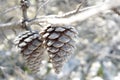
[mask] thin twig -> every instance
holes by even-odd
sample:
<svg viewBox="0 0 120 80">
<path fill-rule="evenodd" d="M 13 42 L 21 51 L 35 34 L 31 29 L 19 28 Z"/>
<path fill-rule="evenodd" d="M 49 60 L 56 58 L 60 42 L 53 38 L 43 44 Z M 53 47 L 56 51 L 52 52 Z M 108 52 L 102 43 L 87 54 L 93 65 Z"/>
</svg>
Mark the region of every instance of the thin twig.
<svg viewBox="0 0 120 80">
<path fill-rule="evenodd" d="M 46 2 L 41 5 L 38 9 L 34 18 L 35 19 L 39 13 L 42 7 L 46 5 L 49 1 L 49 0 L 46 1 Z"/>
<path fill-rule="evenodd" d="M 75 14 L 79 12 L 82 5 L 81 3 L 77 6 L 76 10 L 72 11 L 69 12 L 58 16 L 55 17 L 57 18 L 63 18 L 68 17 Z"/>
<path fill-rule="evenodd" d="M 30 4 L 28 0 L 23 0 L 19 1 L 21 2 L 21 7 L 23 15 L 23 19 L 25 20 L 28 20 L 27 11 L 28 7 L 29 9 Z"/>
<path fill-rule="evenodd" d="M 80 22 L 85 20 L 92 16 L 97 14 L 101 12 L 103 13 L 107 10 L 109 10 L 113 8 L 116 8 L 120 6 L 120 0 L 110 0 L 107 2 L 103 2 L 105 3 L 94 6 L 90 7 L 86 10 L 81 12 L 79 10 L 79 12 L 75 14 L 70 16 L 71 17 L 65 18 L 57 18 L 55 17 L 60 15 L 45 16 L 41 16 L 40 18 L 36 18 L 32 20 L 28 20 L 28 25 L 37 24 L 43 23 L 56 24 L 71 24 L 78 21 Z M 19 26 L 21 25 L 21 21 L 17 21 L 19 22 L 13 22 L 2 24 L 0 24 L 0 28 L 6 29 L 10 28 L 8 29 L 13 28 L 11 29 L 16 28 L 21 28 Z"/>
<path fill-rule="evenodd" d="M 21 27 L 20 26 L 22 25 L 22 21 L 20 20 L 21 21 L 17 21 L 6 23 L 0 24 L 0 29 L 6 30 L 11 29 L 20 29 Z"/>
<path fill-rule="evenodd" d="M 20 8 L 20 6 L 16 6 L 12 7 L 0 12 L 0 15 L 2 15 L 12 11 L 18 9 L 16 8 Z"/>
<path fill-rule="evenodd" d="M 26 23 L 28 21 L 27 10 L 29 8 L 30 4 L 29 0 L 21 0 L 21 2 L 20 0 L 22 12 L 23 14 L 22 13 L 23 17 L 22 27 L 25 28 L 27 30 L 31 30 L 30 27 L 27 26 Z"/>
</svg>

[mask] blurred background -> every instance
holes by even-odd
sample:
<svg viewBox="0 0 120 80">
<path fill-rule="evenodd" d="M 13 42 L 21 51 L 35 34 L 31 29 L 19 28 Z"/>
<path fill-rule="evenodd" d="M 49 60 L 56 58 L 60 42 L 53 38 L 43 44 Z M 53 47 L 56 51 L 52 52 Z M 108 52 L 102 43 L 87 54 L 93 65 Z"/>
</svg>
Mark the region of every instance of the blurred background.
<svg viewBox="0 0 120 80">
<path fill-rule="evenodd" d="M 74 25 L 78 32 L 77 46 L 75 52 L 72 56 L 64 66 L 63 69 L 60 74 L 55 74 L 55 73 L 51 67 L 51 64 L 47 62 L 49 61 L 44 60 L 43 62 L 43 66 L 40 66 L 41 70 L 38 74 L 32 74 L 31 72 L 24 63 L 24 61 L 18 50 L 13 43 L 13 41 L 15 38 L 19 33 L 25 31 L 22 29 L 16 29 L 4 30 L 0 29 L 0 80 L 120 80 L 120 15 L 111 10 L 109 10 L 102 13 L 100 13 L 82 22 L 78 22 L 74 23 Z M 31 4 L 30 9 L 29 7 L 28 15 L 30 19 L 34 18 L 35 15 L 39 7 L 43 6 L 41 8 L 37 17 L 42 16 L 58 14 L 61 14 L 75 9 L 80 3 L 80 2 L 84 2 L 84 7 L 86 7 L 96 5 L 101 3 L 105 0 L 48 0 L 30 0 Z M 19 0 L 0 0 L 0 23 L 5 23 L 13 21 L 18 21 L 22 19 L 22 12 L 21 12 Z M 38 30 L 40 26 L 32 25 L 33 29 L 34 29 Z M 44 2 L 48 1 L 46 5 L 42 6 Z"/>
</svg>

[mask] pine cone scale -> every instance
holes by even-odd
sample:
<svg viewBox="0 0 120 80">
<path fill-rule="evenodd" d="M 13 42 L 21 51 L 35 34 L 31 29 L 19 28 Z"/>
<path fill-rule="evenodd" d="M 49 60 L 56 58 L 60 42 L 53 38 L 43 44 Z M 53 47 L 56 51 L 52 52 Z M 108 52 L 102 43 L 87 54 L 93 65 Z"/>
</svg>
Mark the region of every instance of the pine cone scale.
<svg viewBox="0 0 120 80">
<path fill-rule="evenodd" d="M 48 50 L 48 51 L 52 53 L 55 53 L 59 51 L 60 50 L 54 47 L 50 47 L 46 49 Z"/>
<path fill-rule="evenodd" d="M 52 40 L 48 40 L 47 42 L 47 46 L 49 46 L 54 45 L 52 44 L 56 41 Z"/>
<path fill-rule="evenodd" d="M 59 27 L 54 30 L 57 32 L 61 32 L 65 31 L 65 29 L 61 27 Z"/>
<path fill-rule="evenodd" d="M 54 47 L 59 48 L 63 46 L 65 44 L 59 41 L 56 41 L 53 45 Z"/>
<path fill-rule="evenodd" d="M 70 41 L 70 38 L 64 35 L 62 36 L 57 40 L 64 43 L 66 43 Z"/>
<path fill-rule="evenodd" d="M 51 39 L 55 39 L 59 37 L 61 35 L 58 33 L 54 33 L 50 34 L 51 35 L 47 38 Z"/>
<path fill-rule="evenodd" d="M 27 31 L 18 36 L 16 40 L 14 40 L 18 42 L 16 42 L 18 46 L 21 50 L 22 56 L 23 56 L 25 60 L 25 64 L 28 66 L 31 71 L 36 73 L 37 72 L 39 71 L 39 67 L 43 58 L 42 56 L 43 56 L 44 51 L 44 47 L 42 45 L 43 42 L 39 33 L 34 31 Z"/>
<path fill-rule="evenodd" d="M 73 40 L 76 34 L 75 29 L 72 28 L 74 27 L 68 26 L 50 26 L 46 28 L 42 34 L 44 35 L 48 34 L 50 35 L 44 36 L 46 37 L 43 37 L 45 46 L 46 46 L 48 53 L 48 54 L 50 58 L 50 62 L 52 63 L 55 70 L 55 72 L 59 73 L 59 72 L 61 69 L 64 63 L 70 55 L 71 54 L 73 53 L 75 44 L 75 41 Z"/>
</svg>

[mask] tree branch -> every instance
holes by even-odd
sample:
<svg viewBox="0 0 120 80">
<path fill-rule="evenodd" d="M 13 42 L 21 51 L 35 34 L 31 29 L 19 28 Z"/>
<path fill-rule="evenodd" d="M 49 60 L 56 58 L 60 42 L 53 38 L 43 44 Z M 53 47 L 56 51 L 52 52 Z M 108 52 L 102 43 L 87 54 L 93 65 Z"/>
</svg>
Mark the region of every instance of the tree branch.
<svg viewBox="0 0 120 80">
<path fill-rule="evenodd" d="M 81 22 L 89 18 L 90 17 L 95 15 L 101 12 L 103 13 L 107 10 L 109 10 L 113 8 L 116 8 L 120 6 L 120 0 L 107 0 L 107 1 L 101 4 L 87 8 L 85 8 L 81 10 L 78 11 L 78 13 L 74 14 L 69 17 L 66 18 L 62 17 L 63 18 L 59 17 L 59 18 L 55 16 L 61 16 L 59 15 L 44 16 L 39 17 L 41 18 L 36 18 L 32 20 L 28 20 L 28 25 L 36 24 L 43 23 L 56 24 L 60 25 L 58 24 L 65 24 L 63 25 L 70 24 L 71 24 L 75 22 L 79 22 L 77 21 Z M 21 25 L 21 21 L 17 21 L 19 22 L 14 22 L 2 24 L 0 24 L 0 28 L 7 29 L 13 28 L 17 28 Z"/>
<path fill-rule="evenodd" d="M 36 23 L 34 24 L 38 23 L 36 24 L 40 23 L 44 23 L 42 22 L 53 24 L 71 24 L 78 21 L 81 22 L 89 18 L 90 17 L 95 15 L 101 12 L 103 13 L 107 10 L 109 10 L 113 8 L 118 7 L 120 6 L 120 1 L 118 0 L 112 0 L 114 1 L 111 0 L 107 1 L 101 4 L 94 6 L 86 8 L 83 9 L 78 11 L 78 13 L 77 13 L 76 12 L 77 11 L 72 11 L 67 13 L 68 14 L 72 12 L 73 12 L 73 13 L 74 15 L 70 15 L 72 16 L 66 18 L 62 17 L 64 18 L 58 17 L 60 18 L 56 17 L 60 15 L 55 16 L 51 17 L 53 16 L 49 17 L 49 16 L 45 18 L 41 18 L 43 19 L 39 18 L 34 20 L 30 22 L 30 25 Z M 74 14 L 74 12 L 76 13 L 76 14 Z"/>
<path fill-rule="evenodd" d="M 30 5 L 30 4 L 29 0 L 22 0 L 20 1 L 21 5 L 22 13 L 23 19 L 22 26 L 21 27 L 26 29 L 27 30 L 31 30 L 29 26 L 28 28 L 28 25 L 26 23 L 29 19 L 28 18 L 27 11 Z"/>
<path fill-rule="evenodd" d="M 20 21 L 11 22 L 3 24 L 0 24 L 0 29 L 4 30 L 13 29 L 20 29 L 22 24 L 22 23 L 21 19 Z"/>
<path fill-rule="evenodd" d="M 40 11 L 42 7 L 46 5 L 49 1 L 50 0 L 46 0 L 41 6 L 39 4 L 40 7 L 38 9 L 34 18 L 36 18 Z"/>
<path fill-rule="evenodd" d="M 0 12 L 0 15 L 3 15 L 7 13 L 17 9 L 18 8 L 20 8 L 20 6 L 16 6 L 12 7 Z"/>
</svg>

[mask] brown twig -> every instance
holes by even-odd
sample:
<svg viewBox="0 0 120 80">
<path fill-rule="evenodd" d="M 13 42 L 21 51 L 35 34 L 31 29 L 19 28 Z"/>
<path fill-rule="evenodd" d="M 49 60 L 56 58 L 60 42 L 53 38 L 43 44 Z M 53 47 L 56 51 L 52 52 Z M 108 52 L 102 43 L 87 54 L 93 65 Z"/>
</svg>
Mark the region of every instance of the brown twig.
<svg viewBox="0 0 120 80">
<path fill-rule="evenodd" d="M 26 30 L 30 30 L 30 26 L 29 28 L 26 23 L 27 23 L 28 19 L 27 12 L 28 7 L 29 9 L 30 4 L 29 0 L 21 0 L 20 3 L 21 3 L 22 15 L 23 15 L 22 28 L 25 28 Z"/>
<path fill-rule="evenodd" d="M 28 20 L 27 11 L 28 7 L 29 9 L 30 4 L 28 0 L 21 0 L 20 3 L 21 3 L 21 7 L 23 15 L 23 19 L 26 20 Z"/>
</svg>

